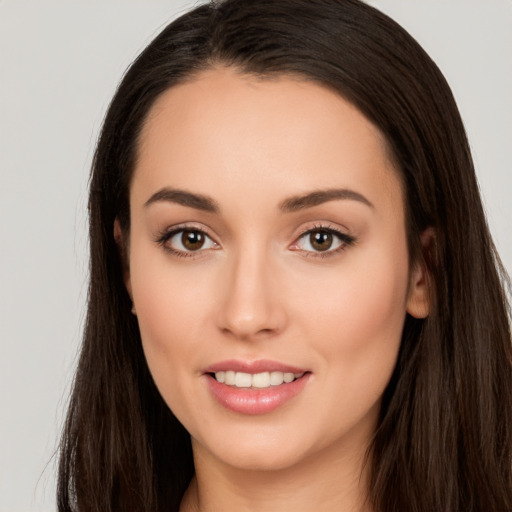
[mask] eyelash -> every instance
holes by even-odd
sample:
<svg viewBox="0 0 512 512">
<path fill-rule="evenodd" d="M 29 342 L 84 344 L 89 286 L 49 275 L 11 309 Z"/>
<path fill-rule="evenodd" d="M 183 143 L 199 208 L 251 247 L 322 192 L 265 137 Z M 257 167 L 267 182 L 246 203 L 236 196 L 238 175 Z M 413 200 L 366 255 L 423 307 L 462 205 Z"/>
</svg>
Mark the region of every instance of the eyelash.
<svg viewBox="0 0 512 512">
<path fill-rule="evenodd" d="M 195 251 L 184 251 L 171 247 L 168 243 L 173 237 L 180 233 L 187 231 L 200 234 L 212 241 L 217 245 L 218 245 L 206 231 L 195 226 L 186 226 L 178 226 L 169 230 L 165 230 L 158 235 L 155 241 L 167 252 L 179 258 L 190 258 L 197 257 L 199 253 L 204 251 L 199 250 Z"/>
<path fill-rule="evenodd" d="M 338 254 L 355 244 L 356 238 L 328 225 L 317 224 L 312 228 L 308 228 L 300 234 L 292 245 L 296 245 L 298 241 L 313 233 L 318 232 L 330 234 L 337 238 L 340 242 L 340 246 L 332 250 L 320 251 L 310 251 L 299 249 L 293 249 L 303 252 L 306 257 L 320 258 L 322 259 L 332 257 Z"/>
<path fill-rule="evenodd" d="M 292 250 L 303 252 L 307 257 L 320 258 L 326 258 L 331 257 L 347 249 L 347 247 L 354 245 L 356 238 L 330 226 L 323 225 L 319 224 L 302 232 L 296 239 L 292 246 L 297 245 L 300 240 L 313 233 L 318 232 L 330 234 L 337 238 L 340 243 L 339 247 L 332 250 L 320 251 L 311 251 L 298 248 Z M 162 232 L 156 237 L 155 241 L 167 252 L 177 257 L 184 258 L 196 257 L 206 249 L 195 251 L 184 251 L 171 247 L 168 243 L 174 236 L 185 231 L 188 231 L 201 234 L 217 245 L 218 245 L 208 234 L 206 231 L 195 226 L 184 226 L 176 227 Z"/>
</svg>

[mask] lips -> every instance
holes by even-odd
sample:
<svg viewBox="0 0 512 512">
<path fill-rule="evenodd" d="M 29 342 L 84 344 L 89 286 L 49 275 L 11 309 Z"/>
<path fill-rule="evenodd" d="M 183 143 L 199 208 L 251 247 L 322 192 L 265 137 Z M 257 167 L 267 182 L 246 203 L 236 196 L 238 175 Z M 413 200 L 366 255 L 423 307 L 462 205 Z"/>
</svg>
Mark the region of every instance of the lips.
<svg viewBox="0 0 512 512">
<path fill-rule="evenodd" d="M 237 360 L 228 360 L 216 363 L 204 369 L 204 373 L 214 373 L 220 371 L 228 371 L 243 372 L 253 374 L 259 373 L 267 371 L 270 372 L 277 371 L 285 373 L 304 373 L 308 370 L 301 368 L 281 363 L 276 361 L 268 360 L 245 361 Z"/>
<path fill-rule="evenodd" d="M 243 414 L 262 414 L 270 412 L 283 405 L 301 392 L 308 382 L 311 372 L 304 369 L 269 360 L 247 361 L 230 360 L 214 364 L 205 369 L 203 374 L 209 389 L 214 398 L 223 406 L 231 411 Z"/>
</svg>

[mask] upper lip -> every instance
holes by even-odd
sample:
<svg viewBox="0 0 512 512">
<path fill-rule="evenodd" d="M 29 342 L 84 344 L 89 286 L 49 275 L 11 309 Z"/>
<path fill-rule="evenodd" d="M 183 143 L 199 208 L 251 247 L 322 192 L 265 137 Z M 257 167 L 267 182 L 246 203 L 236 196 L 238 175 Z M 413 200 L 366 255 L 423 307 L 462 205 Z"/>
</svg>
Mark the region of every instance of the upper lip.
<svg viewBox="0 0 512 512">
<path fill-rule="evenodd" d="M 272 372 L 276 371 L 286 373 L 292 373 L 296 374 L 301 373 L 305 373 L 307 370 L 276 361 L 270 360 L 257 360 L 253 361 L 233 360 L 225 360 L 211 365 L 204 369 L 203 373 L 213 373 L 221 371 L 232 371 L 253 374 L 265 372 Z"/>
</svg>

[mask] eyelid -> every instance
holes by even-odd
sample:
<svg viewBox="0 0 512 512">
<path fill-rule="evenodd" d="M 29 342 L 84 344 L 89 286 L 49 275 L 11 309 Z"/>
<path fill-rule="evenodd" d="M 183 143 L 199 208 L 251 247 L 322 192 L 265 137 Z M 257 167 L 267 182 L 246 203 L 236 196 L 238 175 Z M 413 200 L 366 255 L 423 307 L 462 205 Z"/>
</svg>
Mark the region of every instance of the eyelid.
<svg viewBox="0 0 512 512">
<path fill-rule="evenodd" d="M 295 241 L 291 244 L 290 249 L 294 251 L 299 251 L 304 253 L 308 256 L 324 258 L 327 257 L 332 256 L 344 250 L 356 242 L 356 238 L 345 231 L 328 223 L 324 224 L 322 223 L 318 223 L 313 226 L 303 229 L 295 239 Z M 328 249 L 324 251 L 320 251 L 308 250 L 298 247 L 298 244 L 300 240 L 314 232 L 326 232 L 332 234 L 341 242 L 339 246 L 333 249 Z"/>
<path fill-rule="evenodd" d="M 162 248 L 171 254 L 180 257 L 200 257 L 205 252 L 211 250 L 217 250 L 220 246 L 220 245 L 205 227 L 194 224 L 186 223 L 170 226 L 157 233 L 153 241 L 162 246 Z M 184 231 L 198 232 L 202 234 L 215 244 L 215 247 L 204 248 L 200 248 L 194 251 L 192 250 L 182 250 L 168 245 L 168 242 L 176 235 Z"/>
<path fill-rule="evenodd" d="M 167 227 L 155 235 L 154 241 L 163 247 L 163 249 L 172 254 L 179 257 L 201 257 L 208 251 L 222 248 L 211 233 L 209 229 L 194 223 L 183 223 Z M 330 222 L 324 223 L 317 223 L 301 230 L 299 234 L 295 237 L 294 242 L 288 247 L 290 250 L 300 252 L 307 256 L 323 258 L 333 256 L 342 251 L 356 242 L 356 238 L 340 228 L 333 226 Z M 176 235 L 184 231 L 194 231 L 202 234 L 215 244 L 215 247 L 200 248 L 196 250 L 186 250 L 178 249 L 169 245 L 168 242 Z M 340 244 L 333 249 L 329 248 L 324 251 L 309 250 L 299 247 L 299 241 L 314 232 L 326 232 L 331 234 L 339 240 Z"/>
</svg>

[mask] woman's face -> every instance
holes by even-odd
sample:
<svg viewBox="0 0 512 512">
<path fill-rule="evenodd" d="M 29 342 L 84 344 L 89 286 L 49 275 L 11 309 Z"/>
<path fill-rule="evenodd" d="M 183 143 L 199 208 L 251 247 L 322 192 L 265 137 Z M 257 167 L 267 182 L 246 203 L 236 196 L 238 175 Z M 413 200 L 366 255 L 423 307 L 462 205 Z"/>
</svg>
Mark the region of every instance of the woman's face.
<svg viewBox="0 0 512 512">
<path fill-rule="evenodd" d="M 322 455 L 351 456 L 364 450 L 376 426 L 381 397 L 394 368 L 406 312 L 422 317 L 426 314 L 421 271 L 409 272 L 402 189 L 379 131 L 348 102 L 322 86 L 292 78 L 259 79 L 222 68 L 204 72 L 191 81 L 167 90 L 153 106 L 141 135 L 139 157 L 130 191 L 131 221 L 128 252 L 130 268 L 125 280 L 133 299 L 147 362 L 160 394 L 191 435 L 195 452 L 232 466 L 254 469 L 285 468 Z"/>
</svg>

